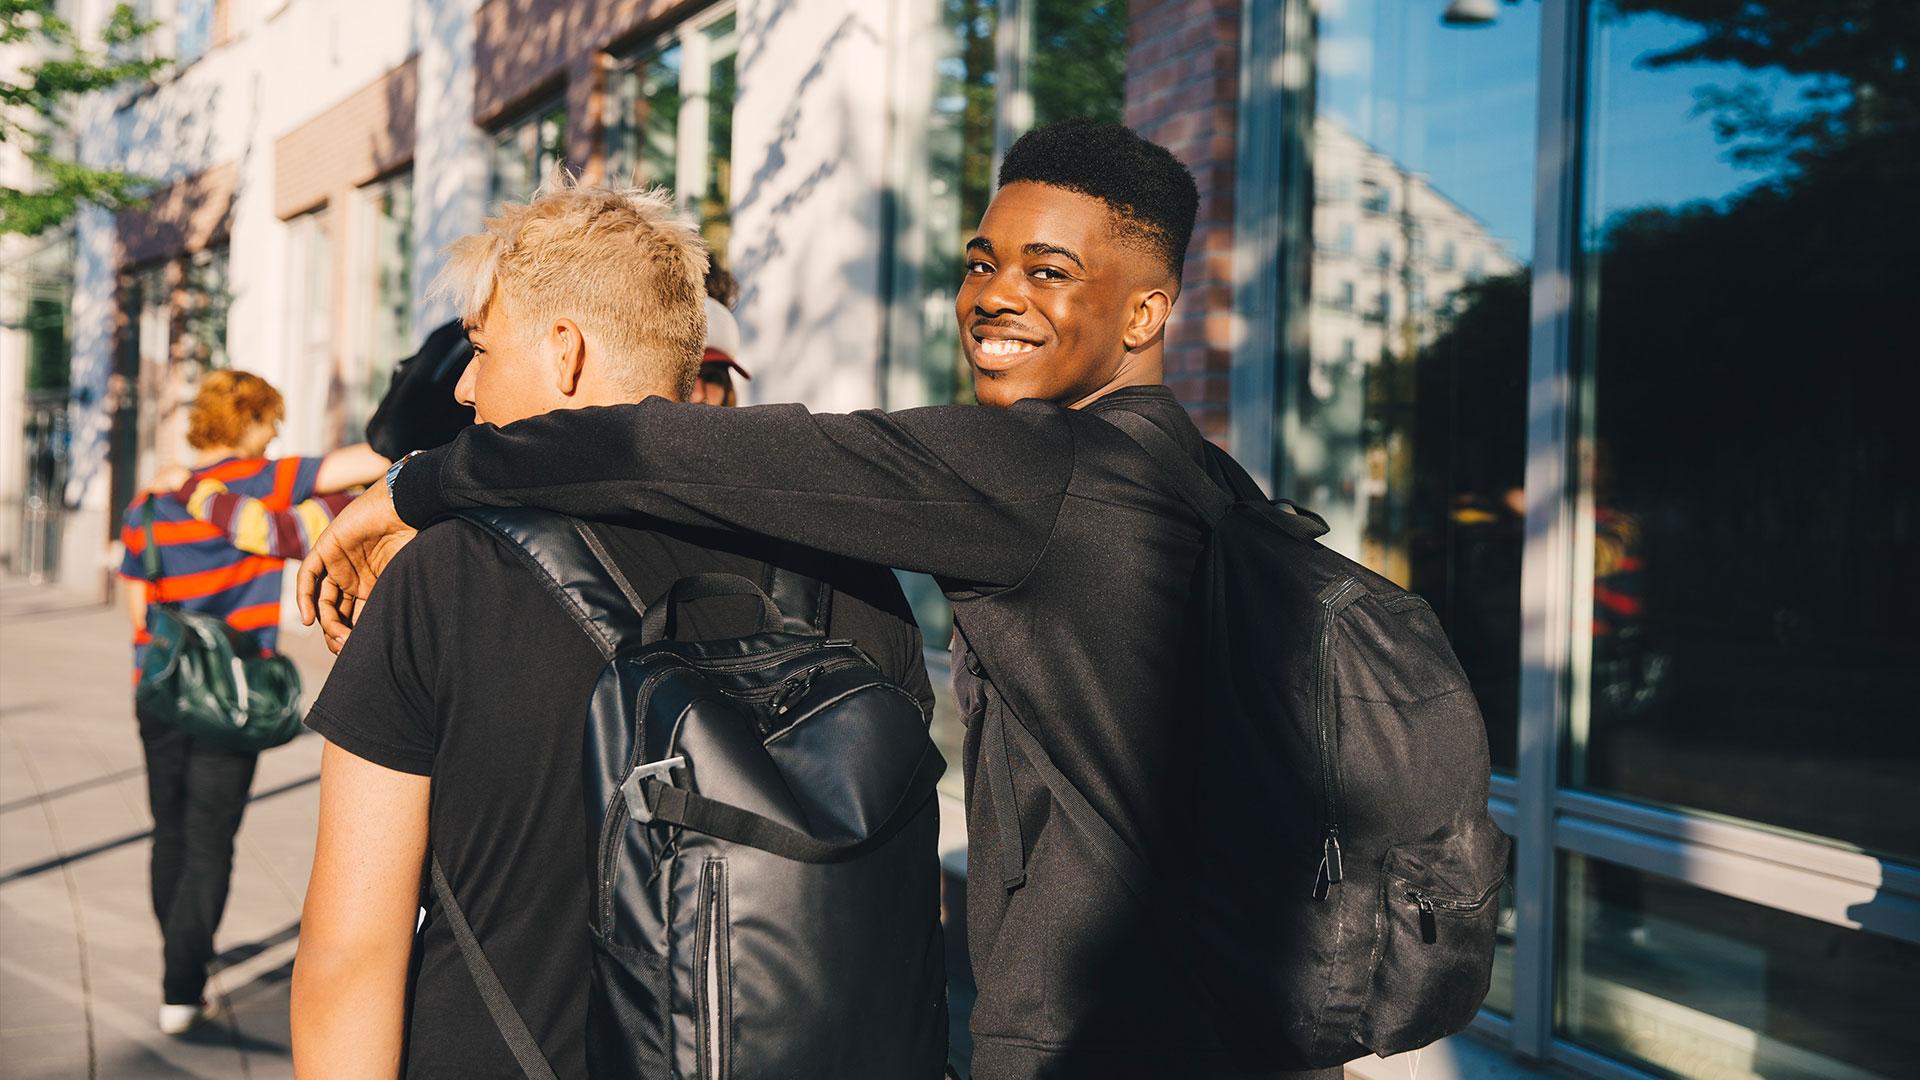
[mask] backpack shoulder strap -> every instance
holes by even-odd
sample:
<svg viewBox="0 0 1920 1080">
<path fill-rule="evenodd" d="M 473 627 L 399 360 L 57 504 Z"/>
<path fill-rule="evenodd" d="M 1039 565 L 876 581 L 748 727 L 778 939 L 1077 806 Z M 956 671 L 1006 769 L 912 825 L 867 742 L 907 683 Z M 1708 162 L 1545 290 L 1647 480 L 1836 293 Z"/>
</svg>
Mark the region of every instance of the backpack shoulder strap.
<svg viewBox="0 0 1920 1080">
<path fill-rule="evenodd" d="M 464 959 L 495 1024 L 525 1075 L 533 1080 L 557 1080 L 557 1076 L 546 1059 L 483 951 L 451 889 L 436 855 L 430 855 L 430 876 L 434 892 L 453 932 Z"/>
<path fill-rule="evenodd" d="M 1173 483 L 1180 497 L 1196 510 L 1209 527 L 1218 523 L 1235 500 L 1210 479 L 1170 436 L 1146 418 L 1131 412 L 1117 410 L 1100 414 L 1100 418 L 1120 430 L 1141 447 Z"/>
<path fill-rule="evenodd" d="M 1181 497 L 1194 508 L 1210 528 L 1218 524 L 1232 506 L 1249 503 L 1268 511 L 1268 518 L 1281 530 L 1302 541 L 1312 541 L 1329 531 L 1323 517 L 1288 499 L 1267 500 L 1251 477 L 1227 453 L 1214 451 L 1215 461 L 1229 478 L 1231 490 L 1224 490 L 1168 435 L 1146 418 L 1130 412 L 1114 411 L 1100 416 L 1134 440 L 1174 483 Z"/>
<path fill-rule="evenodd" d="M 779 610 L 783 632 L 826 636 L 833 590 L 831 586 L 819 578 L 768 563 L 762 575 L 761 587 Z"/>
<path fill-rule="evenodd" d="M 471 508 L 460 511 L 458 515 L 482 527 L 504 540 L 608 658 L 612 658 L 625 640 L 639 640 L 646 605 L 606 551 L 605 546 L 584 521 L 547 511 L 527 509 Z"/>
</svg>

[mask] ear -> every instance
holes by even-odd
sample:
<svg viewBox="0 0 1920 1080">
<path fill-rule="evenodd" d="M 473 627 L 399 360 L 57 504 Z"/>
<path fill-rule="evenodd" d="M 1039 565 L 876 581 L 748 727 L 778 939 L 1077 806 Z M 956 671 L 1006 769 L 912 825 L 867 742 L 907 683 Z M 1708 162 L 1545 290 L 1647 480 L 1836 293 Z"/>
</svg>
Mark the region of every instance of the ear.
<svg viewBox="0 0 1920 1080">
<path fill-rule="evenodd" d="M 563 397 L 571 397 L 577 393 L 584 372 L 586 347 L 583 334 L 577 324 L 569 318 L 559 318 L 553 323 L 548 332 L 548 343 L 556 388 Z"/>
<path fill-rule="evenodd" d="M 1123 342 L 1128 351 L 1138 351 L 1147 347 L 1160 338 L 1174 302 L 1174 298 L 1165 286 L 1152 286 L 1134 293 L 1128 323 L 1123 334 Z"/>
</svg>

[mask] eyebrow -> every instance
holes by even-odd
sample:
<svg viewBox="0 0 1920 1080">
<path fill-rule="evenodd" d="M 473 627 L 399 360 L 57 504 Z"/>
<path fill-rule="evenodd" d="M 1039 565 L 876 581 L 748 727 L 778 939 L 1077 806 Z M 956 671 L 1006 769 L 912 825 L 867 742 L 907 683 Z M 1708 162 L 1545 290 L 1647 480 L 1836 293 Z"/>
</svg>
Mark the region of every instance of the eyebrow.
<svg viewBox="0 0 1920 1080">
<path fill-rule="evenodd" d="M 1023 253 L 1031 256 L 1054 255 L 1071 261 L 1084 272 L 1086 267 L 1080 257 L 1071 250 L 1061 246 L 1042 242 L 1035 242 L 1024 245 Z M 983 237 L 976 236 L 969 239 L 965 246 L 968 251 L 978 251 L 990 257 L 996 254 L 991 241 Z"/>
</svg>

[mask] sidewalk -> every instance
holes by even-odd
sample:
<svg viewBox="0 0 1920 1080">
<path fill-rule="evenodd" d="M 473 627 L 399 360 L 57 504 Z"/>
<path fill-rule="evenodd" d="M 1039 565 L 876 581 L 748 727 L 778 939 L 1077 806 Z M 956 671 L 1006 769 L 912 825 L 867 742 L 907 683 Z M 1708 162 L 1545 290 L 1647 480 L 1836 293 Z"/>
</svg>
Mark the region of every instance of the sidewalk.
<svg viewBox="0 0 1920 1080">
<path fill-rule="evenodd" d="M 141 751 L 131 714 L 129 630 L 121 610 L 67 592 L 0 581 L 0 1073 L 10 1078 L 291 1077 L 287 1013 L 288 985 L 314 836 L 320 741 L 309 734 L 262 756 L 237 848 L 231 896 L 216 942 L 220 954 L 208 994 L 223 1005 L 219 1020 L 181 1039 L 158 1034 L 160 943 L 148 896 L 148 816 Z M 316 634 L 287 634 L 287 649 L 301 665 L 310 697 L 332 661 Z"/>
<path fill-rule="evenodd" d="M 237 846 L 231 897 L 215 943 L 220 954 L 208 993 L 223 1006 L 218 1020 L 181 1039 L 158 1034 L 160 943 L 148 896 L 148 829 L 142 757 L 131 713 L 129 632 L 122 611 L 86 597 L 0 580 L 0 1074 L 12 1080 L 47 1078 L 289 1078 L 288 990 L 317 818 L 320 739 L 309 734 L 262 756 Z M 1415 1056 L 1357 1061 L 1348 1067 L 1350 1080 L 1534 1080 L 1545 1075 L 1476 1040 L 1455 1037 Z M 317 634 L 289 625 L 283 633 L 284 648 L 300 664 L 310 700 L 332 663 Z M 957 890 L 965 876 L 964 834 L 958 801 L 942 796 L 942 861 Z M 969 983 L 955 985 L 955 1006 L 971 1004 Z M 965 1028 L 956 1022 L 956 1057 L 966 1057 Z"/>
</svg>

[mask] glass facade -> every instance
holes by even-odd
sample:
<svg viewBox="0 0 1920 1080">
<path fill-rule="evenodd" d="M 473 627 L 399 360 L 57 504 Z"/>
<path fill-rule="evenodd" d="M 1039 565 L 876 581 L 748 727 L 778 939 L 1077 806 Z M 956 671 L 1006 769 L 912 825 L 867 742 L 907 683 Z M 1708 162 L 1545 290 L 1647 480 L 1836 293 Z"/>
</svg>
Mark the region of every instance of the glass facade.
<svg viewBox="0 0 1920 1080">
<path fill-rule="evenodd" d="M 1318 9 L 1308 167 L 1313 198 L 1297 202 L 1307 219 L 1290 232 L 1310 238 L 1312 254 L 1304 280 L 1291 282 L 1295 347 L 1285 359 L 1280 487 L 1330 521 L 1328 544 L 1428 597 L 1446 627 L 1483 707 L 1495 766 L 1512 770 L 1516 756 L 1527 368 L 1540 23 L 1537 5 L 1518 6 L 1493 25 L 1465 30 L 1409 16 L 1401 3 L 1357 0 Z"/>
<path fill-rule="evenodd" d="M 1907 245 L 1920 237 L 1910 199 L 1920 170 L 1920 94 L 1872 64 L 1883 45 L 1834 18 L 1817 27 L 1762 8 L 1767 40 L 1753 44 L 1742 22 L 1679 19 L 1663 5 L 1595 3 L 1587 13 L 1589 92 L 1582 150 L 1587 164 L 1580 237 L 1585 327 L 1578 358 L 1588 399 L 1582 420 L 1580 539 L 1591 544 L 1592 621 L 1580 636 L 1570 782 L 1658 804 L 1712 811 L 1911 860 L 1920 859 L 1920 818 L 1909 807 L 1920 780 L 1920 732 L 1904 721 L 1920 687 L 1920 625 L 1908 614 L 1920 593 L 1920 536 L 1915 531 L 1920 430 L 1904 418 L 1920 387 L 1907 313 L 1920 289 Z"/>
<path fill-rule="evenodd" d="M 1914 1074 L 1913 1006 L 1920 997 L 1920 819 L 1903 805 L 1920 784 L 1920 737 L 1907 717 L 1920 688 L 1920 536 L 1915 529 L 1920 430 L 1901 417 L 1919 387 L 1904 324 L 1920 282 L 1907 253 L 1920 238 L 1920 100 L 1909 74 L 1917 25 L 1830 3 L 1695 4 L 1674 0 L 1507 0 L 1410 6 L 1365 0 L 1291 0 L 1244 64 L 1274 64 L 1273 112 L 1284 133 L 1277 204 L 1300 254 L 1276 267 L 1281 314 L 1272 363 L 1272 401 L 1235 402 L 1236 418 L 1271 407 L 1275 489 L 1326 514 L 1331 545 L 1426 596 L 1441 614 L 1488 720 L 1497 816 L 1517 841 L 1482 1030 L 1525 1054 L 1588 1073 L 1716 1080 L 1882 1080 Z"/>
<path fill-rule="evenodd" d="M 343 445 L 363 440 L 365 426 L 388 387 L 390 373 L 397 361 L 413 353 L 413 256 L 412 233 L 413 184 L 411 171 L 359 189 L 355 215 L 356 231 L 353 295 L 355 334 L 353 356 L 347 357 L 338 437 Z"/>
<path fill-rule="evenodd" d="M 1920 1054 L 1920 1031 L 1911 1023 L 1914 1003 L 1920 999 L 1920 945 L 1892 941 L 1728 897 L 1613 863 L 1569 855 L 1565 867 L 1566 916 L 1563 926 L 1559 1030 L 1581 1044 L 1675 1075 L 1723 1080 L 1884 1080 L 1911 1075 Z"/>
<path fill-rule="evenodd" d="M 607 175 L 613 183 L 671 187 L 680 205 L 695 218 L 719 266 L 727 267 L 731 225 L 732 120 L 737 93 L 737 58 L 739 47 L 736 15 L 728 8 L 707 12 L 634 57 L 616 78 L 607 131 Z"/>
<path fill-rule="evenodd" d="M 177 346 L 179 358 L 197 363 L 205 369 L 228 366 L 227 323 L 232 301 L 229 248 L 223 243 L 192 255 L 186 260 L 180 311 L 182 330 Z"/>
<path fill-rule="evenodd" d="M 489 210 L 495 209 L 504 202 L 525 200 L 559 168 L 567 167 L 567 113 L 564 101 L 552 100 L 527 111 L 520 118 L 497 129 L 492 136 Z"/>
</svg>

